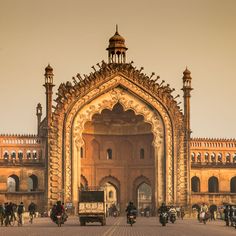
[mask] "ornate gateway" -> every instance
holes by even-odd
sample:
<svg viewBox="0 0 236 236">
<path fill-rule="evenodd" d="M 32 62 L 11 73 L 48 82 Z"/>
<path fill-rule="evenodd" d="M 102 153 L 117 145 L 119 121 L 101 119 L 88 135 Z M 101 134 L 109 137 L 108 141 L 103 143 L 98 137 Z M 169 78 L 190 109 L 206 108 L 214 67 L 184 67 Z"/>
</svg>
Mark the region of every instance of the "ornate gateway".
<svg viewBox="0 0 236 236">
<path fill-rule="evenodd" d="M 78 200 L 78 189 L 81 185 L 81 176 L 88 179 L 88 184 L 98 184 L 105 176 L 106 171 L 108 176 L 114 175 L 120 186 L 120 205 L 122 209 L 130 199 L 128 186 L 135 186 L 128 181 L 133 181 L 141 176 L 149 180 L 152 190 L 152 206 L 155 208 L 163 202 L 186 205 L 189 200 L 188 174 L 189 170 L 188 151 L 188 139 L 184 121 L 184 116 L 172 95 L 173 90 L 167 85 L 157 82 L 159 78 L 152 79 L 154 73 L 149 77 L 142 73 L 142 67 L 139 71 L 130 63 L 125 63 L 126 49 L 123 38 L 116 32 L 109 42 L 108 52 L 109 56 L 109 63 L 101 62 L 97 69 L 93 66 L 94 72 L 83 78 L 78 74 L 77 78 L 73 78 L 74 83 L 61 84 L 57 92 L 56 105 L 49 120 L 48 141 L 48 201 L 49 205 L 61 198 L 66 202 L 72 202 L 76 207 Z M 86 122 L 92 122 L 95 116 L 101 116 L 106 109 L 112 112 L 117 104 L 123 109 L 124 114 L 131 113 L 138 117 L 142 117 L 144 123 L 150 126 L 150 132 L 152 136 L 150 156 L 153 160 L 153 165 L 144 167 L 145 162 L 137 168 L 136 172 L 132 171 L 132 164 L 136 165 L 135 161 L 113 162 L 108 163 L 103 160 L 97 161 L 98 165 L 93 165 L 95 157 L 91 157 L 91 162 L 81 159 L 84 148 L 88 154 L 91 148 L 83 139 Z M 139 130 L 135 128 L 124 138 L 129 139 Z M 129 176 L 125 183 L 120 176 L 121 172 Z M 119 137 L 110 130 L 109 138 Z M 99 168 L 103 168 L 104 176 L 99 175 Z M 96 129 L 93 133 L 95 139 L 99 133 Z M 99 145 L 101 154 L 104 142 Z M 120 130 L 126 130 L 120 125 Z M 120 171 L 116 170 L 119 165 Z M 124 137 L 124 132 L 120 137 Z M 134 147 L 132 152 L 136 152 Z"/>
</svg>

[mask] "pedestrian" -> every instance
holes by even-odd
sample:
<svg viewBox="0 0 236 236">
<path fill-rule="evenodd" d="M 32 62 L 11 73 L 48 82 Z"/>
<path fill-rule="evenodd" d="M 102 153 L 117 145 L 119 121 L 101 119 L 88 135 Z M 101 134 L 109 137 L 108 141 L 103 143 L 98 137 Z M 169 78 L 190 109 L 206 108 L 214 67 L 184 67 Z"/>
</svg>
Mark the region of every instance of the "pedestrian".
<svg viewBox="0 0 236 236">
<path fill-rule="evenodd" d="M 21 202 L 18 207 L 17 209 L 18 221 L 18 226 L 23 226 L 23 214 L 25 210 L 25 208 L 23 202 Z"/>
<path fill-rule="evenodd" d="M 0 223 L 2 227 L 4 222 L 4 218 L 5 210 L 3 204 L 0 204 Z"/>
</svg>

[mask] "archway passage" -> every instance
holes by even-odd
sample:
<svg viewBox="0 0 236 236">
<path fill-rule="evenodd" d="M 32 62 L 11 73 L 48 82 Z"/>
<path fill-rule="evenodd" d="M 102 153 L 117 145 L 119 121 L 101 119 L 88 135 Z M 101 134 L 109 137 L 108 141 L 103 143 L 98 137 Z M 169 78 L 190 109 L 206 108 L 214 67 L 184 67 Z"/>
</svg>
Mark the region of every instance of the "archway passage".
<svg viewBox="0 0 236 236">
<path fill-rule="evenodd" d="M 38 177 L 33 174 L 32 175 L 28 177 L 28 191 L 37 191 L 38 189 Z"/>
<path fill-rule="evenodd" d="M 143 183 L 138 187 L 137 192 L 137 203 L 139 212 L 144 212 L 144 214 L 148 211 L 149 211 L 149 213 L 152 208 L 152 191 L 151 186 L 145 183 Z"/>
<path fill-rule="evenodd" d="M 84 130 L 82 134 L 85 150 L 83 157 L 80 159 L 82 175 L 87 176 L 89 186 L 97 186 L 101 184 L 100 180 L 110 176 L 106 181 L 102 181 L 102 185 L 106 187 L 107 191 L 108 208 L 113 204 L 117 205 L 120 211 L 124 211 L 127 203 L 131 200 L 134 189 L 133 182 L 140 174 L 141 171 L 150 179 L 154 182 L 155 170 L 155 161 L 152 143 L 153 143 L 153 136 L 151 124 L 145 122 L 143 116 L 137 114 L 131 109 L 125 110 L 121 104 L 117 102 L 111 110 L 107 109 L 102 110 L 100 114 L 97 113 L 93 115 L 91 121 L 86 122 L 84 126 Z"/>
<path fill-rule="evenodd" d="M 8 192 L 15 192 L 19 191 L 19 177 L 15 175 L 12 175 L 8 177 L 7 182 L 7 188 Z"/>
</svg>

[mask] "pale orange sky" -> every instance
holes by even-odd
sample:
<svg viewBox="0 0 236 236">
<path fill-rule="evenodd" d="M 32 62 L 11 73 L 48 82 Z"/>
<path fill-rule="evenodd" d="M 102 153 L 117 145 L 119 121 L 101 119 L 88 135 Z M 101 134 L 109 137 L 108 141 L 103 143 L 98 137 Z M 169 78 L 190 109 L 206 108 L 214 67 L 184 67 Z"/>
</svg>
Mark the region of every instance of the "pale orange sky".
<svg viewBox="0 0 236 236">
<path fill-rule="evenodd" d="M 107 52 L 108 40 L 115 32 L 115 24 L 119 24 L 119 32 L 126 40 L 128 62 L 133 60 L 136 67 L 144 66 L 144 72 L 149 75 L 154 72 L 176 89 L 175 95 L 180 94 L 182 99 L 182 73 L 187 65 L 192 74 L 192 84 L 194 88 L 191 99 L 191 127 L 193 132 L 192 137 L 236 138 L 236 127 L 235 123 L 236 111 L 235 101 L 236 77 L 236 0 L 228 0 L 121 0 L 117 1 L 105 0 L 94 1 L 90 0 L 46 0 L 0 0 L 0 106 L 1 110 L 0 119 L 0 133 L 36 133 L 36 114 L 35 107 L 39 101 L 45 109 L 44 72 L 45 67 L 49 61 L 54 69 L 55 94 L 59 84 L 69 80 L 78 73 L 88 74 L 92 71 L 91 66 L 102 60 L 107 61 Z"/>
</svg>

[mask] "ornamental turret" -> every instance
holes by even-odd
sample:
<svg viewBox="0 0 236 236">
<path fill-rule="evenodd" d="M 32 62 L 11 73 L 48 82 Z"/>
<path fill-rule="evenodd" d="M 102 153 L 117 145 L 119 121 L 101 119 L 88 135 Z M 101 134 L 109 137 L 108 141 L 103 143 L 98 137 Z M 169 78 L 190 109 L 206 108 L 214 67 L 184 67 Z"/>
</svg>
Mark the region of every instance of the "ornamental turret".
<svg viewBox="0 0 236 236">
<path fill-rule="evenodd" d="M 51 119 L 52 113 L 52 97 L 54 84 L 53 83 L 53 76 L 54 76 L 53 72 L 53 68 L 48 64 L 48 65 L 45 69 L 45 75 L 44 73 L 45 78 L 45 82 L 44 86 L 46 90 L 46 110 L 47 128 L 51 127 L 50 126 Z"/>
<path fill-rule="evenodd" d="M 40 131 L 40 127 L 42 114 L 42 107 L 40 103 L 39 102 L 36 108 L 37 122 L 37 133 L 39 136 Z"/>
<path fill-rule="evenodd" d="M 184 75 L 182 79 L 183 79 L 183 88 L 182 88 L 184 95 L 183 93 L 184 103 L 184 118 L 185 128 L 187 139 L 190 139 L 191 132 L 190 125 L 190 100 L 191 94 L 190 94 L 193 89 L 191 86 L 191 81 L 192 79 L 190 75 L 192 73 L 186 68 L 182 75 Z"/>
<path fill-rule="evenodd" d="M 117 63 L 121 64 L 122 63 L 126 63 L 126 52 L 128 49 L 125 45 L 125 40 L 118 32 L 118 27 L 116 24 L 116 31 L 114 35 L 109 40 L 109 45 L 107 49 L 105 50 L 108 50 L 108 62 L 111 63 Z"/>
</svg>

